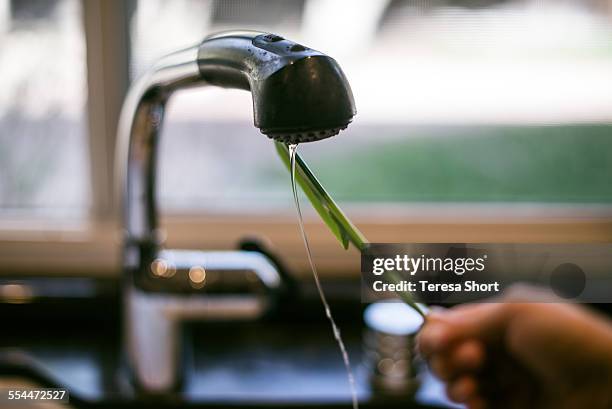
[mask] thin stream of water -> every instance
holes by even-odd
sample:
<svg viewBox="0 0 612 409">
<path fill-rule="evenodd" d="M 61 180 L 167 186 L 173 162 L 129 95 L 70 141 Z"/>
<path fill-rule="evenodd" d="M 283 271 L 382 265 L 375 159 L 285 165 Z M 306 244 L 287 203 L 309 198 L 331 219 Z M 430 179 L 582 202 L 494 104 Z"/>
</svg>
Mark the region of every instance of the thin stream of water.
<svg viewBox="0 0 612 409">
<path fill-rule="evenodd" d="M 339 329 L 334 320 L 328 303 L 320 283 L 317 271 L 313 261 L 308 239 L 305 230 L 297 190 L 295 175 L 295 161 L 297 149 L 297 144 L 288 145 L 290 155 L 291 181 L 292 188 L 299 224 L 300 230 L 305 246 L 309 263 L 311 268 L 318 293 L 324 307 L 325 313 L 331 325 L 334 337 L 339 347 L 347 373 L 350 389 L 353 409 L 358 409 L 358 402 L 355 381 L 351 366 L 349 357 Z"/>
</svg>

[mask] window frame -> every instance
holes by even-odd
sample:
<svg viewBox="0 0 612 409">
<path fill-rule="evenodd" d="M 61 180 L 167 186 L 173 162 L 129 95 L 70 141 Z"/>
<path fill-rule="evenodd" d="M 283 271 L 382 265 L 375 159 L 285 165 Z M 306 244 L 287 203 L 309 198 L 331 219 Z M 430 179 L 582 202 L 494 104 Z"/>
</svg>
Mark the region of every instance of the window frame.
<svg viewBox="0 0 612 409">
<path fill-rule="evenodd" d="M 114 182 L 116 129 L 124 96 L 129 86 L 129 20 L 135 8 L 135 0 L 82 0 L 83 22 L 87 52 L 87 115 L 92 205 L 88 219 L 83 223 L 40 220 L 0 220 L 0 275 L 28 274 L 118 276 L 121 271 L 122 218 L 120 202 Z M 382 205 L 368 206 L 367 211 L 358 206 L 345 206 L 346 210 L 371 240 L 384 242 L 507 242 L 539 242 L 543 243 L 612 242 L 612 207 L 606 205 L 524 204 L 501 203 L 433 204 Z M 202 249 L 229 249 L 236 246 L 237 237 L 259 235 L 272 243 L 274 249 L 287 260 L 290 268 L 300 274 L 308 273 L 307 261 L 293 212 L 287 211 L 280 214 L 264 214 L 254 219 L 252 215 L 230 214 L 184 214 L 170 213 L 162 216 L 162 224 L 167 233 L 167 247 Z M 359 270 L 359 259 L 353 251 L 344 252 L 316 215 L 312 214 L 305 221 L 319 270 L 323 275 L 347 275 Z"/>
</svg>

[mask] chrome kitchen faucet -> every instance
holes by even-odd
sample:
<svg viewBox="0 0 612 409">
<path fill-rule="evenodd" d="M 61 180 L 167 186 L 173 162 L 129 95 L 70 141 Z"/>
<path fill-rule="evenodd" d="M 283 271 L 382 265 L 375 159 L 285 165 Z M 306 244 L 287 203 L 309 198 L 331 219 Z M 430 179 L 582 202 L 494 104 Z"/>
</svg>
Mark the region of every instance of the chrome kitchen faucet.
<svg viewBox="0 0 612 409">
<path fill-rule="evenodd" d="M 158 212 L 155 194 L 156 190 L 157 150 L 167 101 L 174 91 L 192 86 L 211 85 L 250 91 L 253 99 L 254 125 L 271 139 L 289 144 L 316 141 L 335 135 L 349 124 L 355 114 L 353 96 L 345 76 L 335 60 L 321 53 L 273 34 L 249 31 L 222 32 L 208 37 L 200 44 L 160 59 L 129 91 L 122 109 L 118 132 L 117 153 L 117 174 L 124 213 L 125 326 L 126 348 L 129 369 L 134 382 L 142 391 L 153 394 L 163 394 L 178 389 L 182 378 L 180 325 L 184 320 L 229 319 L 254 319 L 263 315 L 271 304 L 270 293 L 281 287 L 281 276 L 267 257 L 261 253 L 244 251 L 192 251 L 163 249 L 158 228 Z"/>
</svg>

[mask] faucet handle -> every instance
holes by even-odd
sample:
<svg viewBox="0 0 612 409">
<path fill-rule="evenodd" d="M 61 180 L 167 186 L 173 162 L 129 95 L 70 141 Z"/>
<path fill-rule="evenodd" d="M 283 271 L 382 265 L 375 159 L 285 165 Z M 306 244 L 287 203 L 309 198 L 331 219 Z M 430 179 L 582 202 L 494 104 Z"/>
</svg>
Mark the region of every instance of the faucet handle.
<svg viewBox="0 0 612 409">
<path fill-rule="evenodd" d="M 263 294 L 280 288 L 282 279 L 276 267 L 269 258 L 259 252 L 247 251 L 208 251 L 164 249 L 159 251 L 149 264 L 144 266 L 147 285 L 142 288 L 155 291 L 186 295 L 200 295 L 210 297 L 241 294 Z"/>
</svg>

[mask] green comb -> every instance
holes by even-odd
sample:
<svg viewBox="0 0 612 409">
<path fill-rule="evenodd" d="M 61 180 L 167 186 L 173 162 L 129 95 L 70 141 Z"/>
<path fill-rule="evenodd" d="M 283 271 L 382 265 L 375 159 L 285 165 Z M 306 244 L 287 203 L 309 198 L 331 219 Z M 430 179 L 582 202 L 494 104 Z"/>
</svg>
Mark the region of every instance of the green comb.
<svg viewBox="0 0 612 409">
<path fill-rule="evenodd" d="M 366 239 L 353 223 L 349 220 L 320 183 L 296 151 L 295 178 L 314 208 L 339 241 L 345 250 L 349 247 L 350 242 L 359 250 L 363 250 L 368 243 Z M 289 150 L 286 144 L 279 142 L 274 142 L 279 155 L 289 171 L 291 171 L 290 164 Z"/>
<path fill-rule="evenodd" d="M 369 242 L 356 226 L 352 223 L 327 192 L 297 152 L 296 151 L 295 164 L 295 177 L 296 181 L 301 188 L 312 205 L 324 222 L 339 241 L 343 248 L 347 250 L 350 242 L 358 251 L 364 251 Z M 286 144 L 279 142 L 275 142 L 277 151 L 281 159 L 289 171 L 291 171 L 289 148 Z M 425 318 L 425 313 L 422 309 L 413 299 L 410 293 L 404 292 L 398 292 L 398 296 L 407 304 Z M 394 273 L 389 277 L 393 283 L 399 282 L 399 277 Z"/>
</svg>

